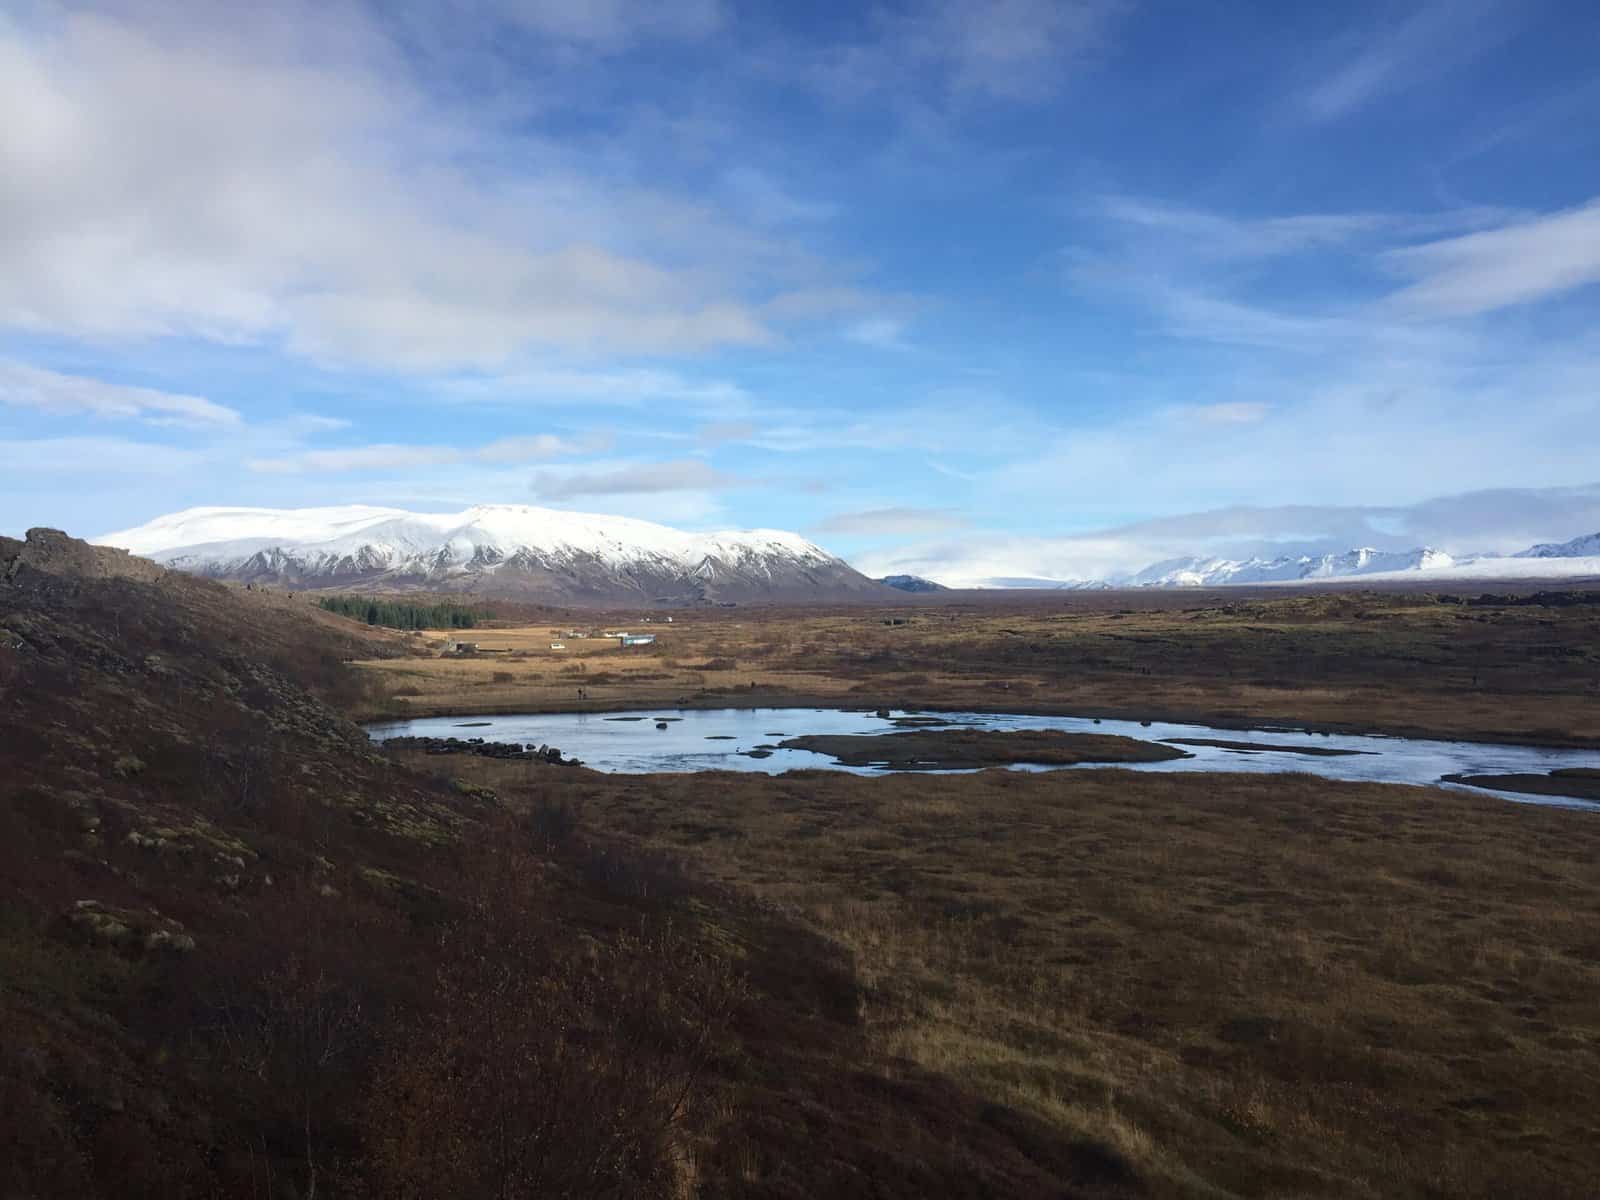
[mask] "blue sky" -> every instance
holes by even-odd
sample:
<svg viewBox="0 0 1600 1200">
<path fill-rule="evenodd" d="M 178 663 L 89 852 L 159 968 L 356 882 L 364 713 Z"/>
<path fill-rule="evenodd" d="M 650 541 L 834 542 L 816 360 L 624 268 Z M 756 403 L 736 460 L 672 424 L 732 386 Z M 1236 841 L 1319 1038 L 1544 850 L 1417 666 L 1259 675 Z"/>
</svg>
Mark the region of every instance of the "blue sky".
<svg viewBox="0 0 1600 1200">
<path fill-rule="evenodd" d="M 1600 529 L 1600 9 L 1558 0 L 1311 4 L 1061 0 L 833 5 L 452 0 L 435 4 L 19 4 L 0 15 L 0 531 L 50 523 L 88 536 L 189 505 L 374 503 L 435 510 L 507 501 L 640 516 L 688 527 L 797 528 L 869 568 L 951 577 L 1096 575 L 1180 552 L 1432 542 L 1455 551 L 1513 548 Z"/>
</svg>

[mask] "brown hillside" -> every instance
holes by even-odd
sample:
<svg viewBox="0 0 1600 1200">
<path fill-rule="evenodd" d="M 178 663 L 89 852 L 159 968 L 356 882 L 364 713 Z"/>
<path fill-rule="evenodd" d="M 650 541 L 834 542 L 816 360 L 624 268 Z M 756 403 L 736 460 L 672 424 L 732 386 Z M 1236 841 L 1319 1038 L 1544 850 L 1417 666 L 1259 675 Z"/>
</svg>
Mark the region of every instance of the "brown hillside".
<svg viewBox="0 0 1600 1200">
<path fill-rule="evenodd" d="M 357 698 L 344 659 L 386 653 L 396 640 L 312 611 L 306 603 L 159 572 L 39 531 L 0 544 L 0 971 L 0 1196 L 95 1196 L 972 1195 L 1135 1194 L 1139 1184 L 1116 1150 L 1072 1138 L 873 1051 L 858 1023 L 860 988 L 844 952 L 768 908 L 686 879 L 666 860 L 577 833 L 554 784 L 579 775 L 555 766 L 528 814 L 513 817 L 487 789 L 417 774 L 377 754 L 333 705 Z"/>
</svg>

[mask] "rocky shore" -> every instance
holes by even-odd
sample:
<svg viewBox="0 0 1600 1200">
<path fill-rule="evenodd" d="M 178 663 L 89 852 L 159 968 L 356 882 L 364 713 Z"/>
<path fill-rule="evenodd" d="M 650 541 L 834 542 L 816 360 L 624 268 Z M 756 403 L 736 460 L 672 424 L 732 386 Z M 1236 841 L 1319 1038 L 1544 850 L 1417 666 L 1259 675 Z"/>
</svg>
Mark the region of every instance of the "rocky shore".
<svg viewBox="0 0 1600 1200">
<path fill-rule="evenodd" d="M 533 761 L 555 765 L 580 766 L 579 760 L 564 757 L 559 749 L 542 744 L 536 747 L 530 744 L 490 741 L 480 738 L 469 738 L 408 736 L 391 738 L 384 741 L 383 745 L 392 749 L 414 750 L 433 755 L 464 754 L 495 759 Z"/>
</svg>

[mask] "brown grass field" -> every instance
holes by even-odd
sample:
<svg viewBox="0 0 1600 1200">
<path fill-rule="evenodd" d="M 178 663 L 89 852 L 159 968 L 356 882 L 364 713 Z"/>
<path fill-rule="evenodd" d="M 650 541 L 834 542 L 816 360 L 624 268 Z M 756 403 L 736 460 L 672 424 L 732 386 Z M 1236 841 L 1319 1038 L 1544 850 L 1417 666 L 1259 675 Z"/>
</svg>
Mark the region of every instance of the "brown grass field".
<svg viewBox="0 0 1600 1200">
<path fill-rule="evenodd" d="M 627 707 L 822 704 L 991 709 L 1157 719 L 1190 719 L 1225 727 L 1280 721 L 1319 728 L 1572 745 L 1600 745 L 1600 603 L 1475 603 L 1423 593 L 1310 593 L 1267 596 L 1076 594 L 986 602 L 914 603 L 900 608 L 711 610 L 674 613 L 673 624 L 630 625 L 628 616 L 607 614 L 599 628 L 651 629 L 660 636 L 656 646 L 622 649 L 614 642 L 566 639 L 564 652 L 548 648 L 556 632 L 596 621 L 594 615 L 560 615 L 549 623 L 481 629 L 469 635 L 498 652 L 468 659 L 438 658 L 443 635 L 413 637 L 419 656 L 362 663 L 375 688 L 365 716 L 617 709 Z"/>
<path fill-rule="evenodd" d="M 844 949 L 860 987 L 859 1015 L 877 1051 L 1037 1119 L 1075 1143 L 1111 1146 L 1148 1195 L 1183 1197 L 1586 1197 L 1600 1176 L 1600 824 L 1592 816 L 1423 789 L 1333 783 L 1308 776 L 1187 776 L 1095 771 L 861 778 L 831 773 L 618 777 L 473 759 L 412 759 L 418 766 L 494 786 L 513 805 L 575 812 L 579 835 L 678 856 L 686 872 L 771 906 Z"/>
</svg>

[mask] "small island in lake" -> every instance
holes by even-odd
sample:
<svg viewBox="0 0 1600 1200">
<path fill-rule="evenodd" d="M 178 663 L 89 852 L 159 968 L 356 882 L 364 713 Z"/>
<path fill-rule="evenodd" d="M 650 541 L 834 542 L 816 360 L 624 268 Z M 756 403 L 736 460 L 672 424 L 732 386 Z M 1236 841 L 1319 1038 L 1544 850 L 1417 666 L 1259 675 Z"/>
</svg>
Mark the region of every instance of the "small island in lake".
<svg viewBox="0 0 1600 1200">
<path fill-rule="evenodd" d="M 1089 763 L 1148 763 L 1190 756 L 1175 747 L 1120 736 L 1045 730 L 990 731 L 965 728 L 918 729 L 881 735 L 805 735 L 780 742 L 782 748 L 807 750 L 827 755 L 848 766 L 882 765 L 894 770 L 954 770 L 1013 765 L 1071 766 Z"/>
</svg>

